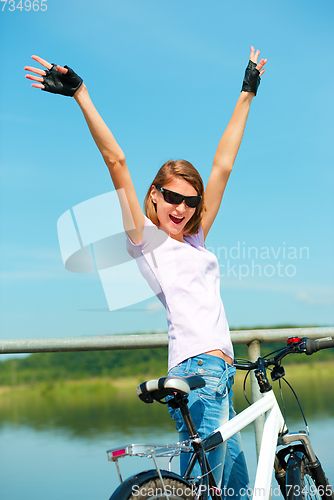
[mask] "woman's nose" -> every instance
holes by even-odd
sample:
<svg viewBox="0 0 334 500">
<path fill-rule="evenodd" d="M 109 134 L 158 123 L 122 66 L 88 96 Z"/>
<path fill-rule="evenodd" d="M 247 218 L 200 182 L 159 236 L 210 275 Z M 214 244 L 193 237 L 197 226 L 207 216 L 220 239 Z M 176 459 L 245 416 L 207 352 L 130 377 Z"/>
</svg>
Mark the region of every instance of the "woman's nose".
<svg viewBox="0 0 334 500">
<path fill-rule="evenodd" d="M 186 202 L 185 204 L 185 200 L 183 200 L 177 207 L 178 210 L 183 212 L 186 211 L 187 207 Z"/>
</svg>

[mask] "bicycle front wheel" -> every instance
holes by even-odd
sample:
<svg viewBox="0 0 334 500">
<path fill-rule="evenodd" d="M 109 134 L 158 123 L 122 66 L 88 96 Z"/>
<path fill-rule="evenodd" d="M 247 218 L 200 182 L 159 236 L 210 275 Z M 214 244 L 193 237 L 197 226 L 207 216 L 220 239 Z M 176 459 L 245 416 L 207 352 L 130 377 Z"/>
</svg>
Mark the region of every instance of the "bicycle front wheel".
<svg viewBox="0 0 334 500">
<path fill-rule="evenodd" d="M 286 479 L 286 500 L 334 500 L 332 486 L 330 485 L 320 464 L 315 467 L 311 467 L 306 456 L 301 453 L 293 453 L 289 458 L 287 466 Z"/>
</svg>

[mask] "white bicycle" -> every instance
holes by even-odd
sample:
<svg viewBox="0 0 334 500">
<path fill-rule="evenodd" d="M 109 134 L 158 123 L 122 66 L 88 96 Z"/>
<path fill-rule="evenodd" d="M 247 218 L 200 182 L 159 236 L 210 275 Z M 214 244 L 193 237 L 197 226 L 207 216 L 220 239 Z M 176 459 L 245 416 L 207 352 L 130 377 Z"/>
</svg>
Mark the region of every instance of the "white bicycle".
<svg viewBox="0 0 334 500">
<path fill-rule="evenodd" d="M 161 402 L 168 396 L 168 404 L 180 409 L 189 433 L 190 439 L 185 442 L 167 445 L 131 444 L 127 446 L 107 451 L 108 459 L 116 464 L 121 483 L 109 500 L 161 499 L 176 500 L 185 499 L 190 500 L 219 500 L 224 497 L 216 484 L 206 453 L 218 446 L 262 415 L 266 415 L 254 486 L 252 490 L 254 500 L 266 500 L 270 499 L 271 483 L 273 467 L 282 494 L 285 500 L 305 500 L 309 498 L 317 500 L 334 500 L 333 490 L 311 445 L 307 431 L 289 432 L 286 425 L 270 383 L 267 377 L 267 368 L 273 367 L 271 371 L 272 381 L 280 380 L 285 374 L 281 361 L 287 355 L 293 353 L 305 353 L 309 355 L 321 349 L 334 347 L 334 340 L 330 338 L 315 340 L 295 338 L 288 339 L 286 347 L 266 357 L 259 357 L 255 363 L 247 362 L 235 362 L 236 369 L 253 370 L 263 397 L 238 414 L 204 439 L 199 438 L 187 405 L 190 391 L 205 386 L 204 380 L 198 375 L 183 377 L 170 376 L 142 383 L 137 389 L 137 396 L 146 403 Z M 156 467 L 135 475 L 123 481 L 121 476 L 118 459 L 125 456 L 151 457 Z M 184 452 L 193 453 L 183 477 L 169 470 L 172 459 Z M 168 470 L 159 469 L 157 457 L 170 457 Z M 201 470 L 201 477 L 192 477 L 192 471 L 197 461 Z"/>
</svg>

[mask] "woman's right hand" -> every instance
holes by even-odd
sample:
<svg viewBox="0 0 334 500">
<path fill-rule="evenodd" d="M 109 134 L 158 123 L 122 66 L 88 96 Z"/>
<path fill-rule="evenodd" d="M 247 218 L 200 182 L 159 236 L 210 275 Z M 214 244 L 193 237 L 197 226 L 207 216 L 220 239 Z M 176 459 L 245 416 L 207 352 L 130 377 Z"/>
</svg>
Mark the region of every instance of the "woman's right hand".
<svg viewBox="0 0 334 500">
<path fill-rule="evenodd" d="M 29 66 L 25 66 L 25 70 L 32 72 L 40 76 L 30 75 L 26 75 L 26 78 L 40 83 L 34 83 L 30 86 L 49 92 L 72 97 L 82 84 L 83 80 L 70 68 L 68 66 L 62 67 L 58 65 L 51 64 L 38 56 L 32 55 L 32 59 L 36 61 L 46 68 L 45 70 Z"/>
</svg>

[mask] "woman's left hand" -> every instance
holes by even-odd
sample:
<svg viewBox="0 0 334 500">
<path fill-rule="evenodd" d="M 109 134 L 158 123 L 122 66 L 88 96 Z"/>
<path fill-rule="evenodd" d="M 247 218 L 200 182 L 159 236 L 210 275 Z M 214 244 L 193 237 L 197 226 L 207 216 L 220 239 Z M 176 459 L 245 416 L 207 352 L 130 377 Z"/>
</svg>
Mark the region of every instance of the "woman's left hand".
<svg viewBox="0 0 334 500">
<path fill-rule="evenodd" d="M 263 68 L 266 63 L 267 63 L 267 59 L 261 59 L 259 63 L 257 63 L 260 52 L 258 49 L 255 53 L 255 48 L 251 45 L 251 52 L 249 62 L 245 72 L 242 88 L 242 92 L 247 92 L 256 95 L 260 82 L 262 76 L 265 70 Z"/>
<path fill-rule="evenodd" d="M 256 64 L 257 64 L 256 68 L 260 73 L 259 77 L 260 76 L 261 77 L 265 71 L 265 69 L 262 69 L 267 62 L 267 59 L 263 59 L 263 58 L 257 63 L 260 52 L 259 50 L 255 51 L 255 49 L 252 45 L 251 48 L 250 60 Z"/>
</svg>

